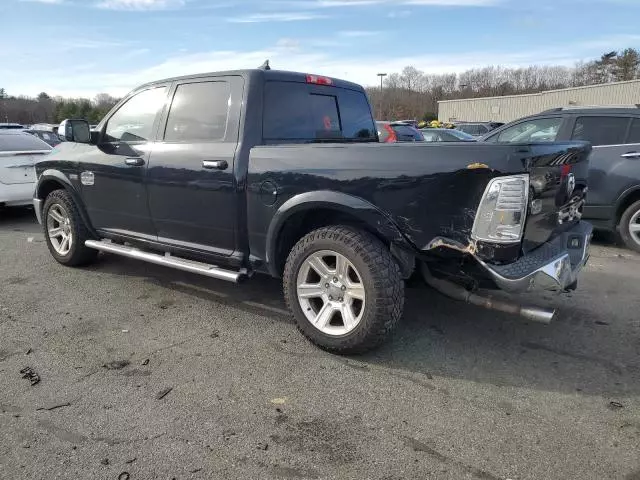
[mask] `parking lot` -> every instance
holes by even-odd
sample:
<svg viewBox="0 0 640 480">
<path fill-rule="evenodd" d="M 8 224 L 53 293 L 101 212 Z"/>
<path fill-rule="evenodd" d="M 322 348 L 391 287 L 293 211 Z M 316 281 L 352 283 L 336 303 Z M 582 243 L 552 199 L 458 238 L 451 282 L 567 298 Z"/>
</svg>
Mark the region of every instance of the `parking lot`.
<svg viewBox="0 0 640 480">
<path fill-rule="evenodd" d="M 278 281 L 257 277 L 241 287 L 110 255 L 87 269 L 68 269 L 57 264 L 48 253 L 43 236 L 30 211 L 12 211 L 0 216 L 0 477 L 10 479 L 80 478 L 129 479 L 249 478 L 322 479 L 640 479 L 640 256 L 598 241 L 578 290 L 569 296 L 531 295 L 528 302 L 562 309 L 552 325 L 528 324 L 518 319 L 454 302 L 416 285 L 408 289 L 406 315 L 393 341 L 371 354 L 347 359 L 322 352 L 303 339 L 285 312 Z M 42 379 L 32 387 L 19 371 L 30 366 Z"/>
</svg>

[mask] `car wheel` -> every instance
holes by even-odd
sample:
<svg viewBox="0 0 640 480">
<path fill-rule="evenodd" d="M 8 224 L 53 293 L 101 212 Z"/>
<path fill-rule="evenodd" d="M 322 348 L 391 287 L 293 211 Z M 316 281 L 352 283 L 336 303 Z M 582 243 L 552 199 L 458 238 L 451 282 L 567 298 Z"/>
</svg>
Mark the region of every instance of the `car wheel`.
<svg viewBox="0 0 640 480">
<path fill-rule="evenodd" d="M 47 197 L 44 204 L 42 215 L 45 238 L 50 252 L 59 263 L 69 266 L 78 266 L 90 263 L 97 257 L 98 251 L 85 247 L 85 241 L 92 238 L 87 227 L 84 222 L 72 197 L 67 191 L 62 189 L 51 192 Z"/>
<path fill-rule="evenodd" d="M 384 244 L 368 233 L 346 226 L 332 226 L 313 231 L 300 240 L 291 251 L 286 262 L 283 283 L 285 299 L 300 331 L 313 343 L 326 350 L 343 354 L 362 353 L 379 345 L 388 337 L 402 316 L 404 300 L 404 284 L 397 264 Z"/>
<path fill-rule="evenodd" d="M 626 247 L 640 253 L 640 201 L 637 201 L 628 207 L 622 215 L 620 220 L 619 229 L 620 236 Z"/>
</svg>

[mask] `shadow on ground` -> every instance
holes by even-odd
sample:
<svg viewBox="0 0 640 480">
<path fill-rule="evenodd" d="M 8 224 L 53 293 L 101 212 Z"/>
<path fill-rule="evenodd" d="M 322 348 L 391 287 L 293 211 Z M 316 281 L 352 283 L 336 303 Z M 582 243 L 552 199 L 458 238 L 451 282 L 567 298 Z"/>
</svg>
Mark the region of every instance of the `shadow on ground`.
<svg viewBox="0 0 640 480">
<path fill-rule="evenodd" d="M 525 302 L 545 306 L 559 307 L 560 311 L 556 321 L 550 325 L 528 323 L 514 317 L 481 309 L 450 300 L 425 287 L 415 286 L 408 288 L 404 319 L 392 341 L 372 353 L 355 358 L 359 367 L 377 366 L 426 375 L 434 375 L 508 387 L 522 387 L 540 390 L 610 396 L 640 393 L 640 330 L 632 306 L 616 305 L 614 309 L 607 303 L 617 301 L 615 294 L 633 296 L 633 286 L 621 284 L 620 277 L 604 271 L 587 271 L 578 292 L 571 296 L 532 295 L 521 298 Z M 174 290 L 191 296 L 292 323 L 283 303 L 280 281 L 257 275 L 245 285 L 239 286 L 110 255 L 100 256 L 101 260 L 87 269 L 108 274 L 137 277 L 158 287 Z M 12 226 L 30 228 L 34 225 L 33 212 L 20 209 L 9 213 Z M 598 235 L 596 242 L 601 244 L 611 238 L 606 235 Z"/>
<path fill-rule="evenodd" d="M 405 315 L 392 341 L 371 353 L 353 358 L 361 366 L 378 366 L 426 375 L 436 375 L 507 387 L 511 386 L 569 393 L 579 392 L 590 395 L 622 395 L 640 392 L 640 369 L 637 349 L 639 332 L 630 319 L 607 311 L 606 305 L 598 305 L 597 296 L 591 306 L 575 296 L 530 295 L 521 297 L 522 301 L 537 305 L 559 307 L 559 314 L 551 326 L 527 322 L 515 317 L 482 309 L 451 300 L 426 287 L 413 286 L 407 289 Z M 138 277 L 161 288 L 175 290 L 187 295 L 270 317 L 293 325 L 283 301 L 280 281 L 264 276 L 256 276 L 244 285 L 239 286 L 113 256 L 103 256 L 101 261 L 88 269 L 105 273 Z M 620 282 L 615 277 L 599 272 L 599 283 L 606 284 Z"/>
</svg>

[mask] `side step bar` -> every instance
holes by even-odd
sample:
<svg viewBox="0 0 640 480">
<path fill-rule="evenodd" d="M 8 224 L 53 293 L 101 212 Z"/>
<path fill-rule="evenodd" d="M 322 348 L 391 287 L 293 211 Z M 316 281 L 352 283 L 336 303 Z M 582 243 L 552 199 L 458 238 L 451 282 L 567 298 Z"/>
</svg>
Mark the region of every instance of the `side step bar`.
<svg viewBox="0 0 640 480">
<path fill-rule="evenodd" d="M 144 261 L 158 265 L 169 267 L 214 278 L 231 282 L 238 283 L 247 276 L 244 269 L 238 272 L 222 269 L 216 266 L 212 265 L 180 258 L 173 256 L 168 253 L 164 255 L 148 252 L 132 247 L 103 241 L 87 240 L 84 244 L 90 248 Z"/>
</svg>

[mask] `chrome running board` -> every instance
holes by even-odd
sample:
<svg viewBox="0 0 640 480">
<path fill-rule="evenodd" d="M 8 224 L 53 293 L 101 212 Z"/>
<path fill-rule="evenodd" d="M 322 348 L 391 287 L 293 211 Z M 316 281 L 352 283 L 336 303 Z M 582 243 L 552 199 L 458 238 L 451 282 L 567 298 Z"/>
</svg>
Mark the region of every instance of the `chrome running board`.
<svg viewBox="0 0 640 480">
<path fill-rule="evenodd" d="M 137 248 L 104 241 L 86 240 L 85 244 L 87 247 L 110 253 L 144 261 L 150 263 L 177 269 L 235 283 L 240 282 L 247 274 L 246 270 L 236 271 L 225 270 L 213 265 L 185 259 L 173 256 L 167 252 L 163 255 L 144 251 Z"/>
</svg>

